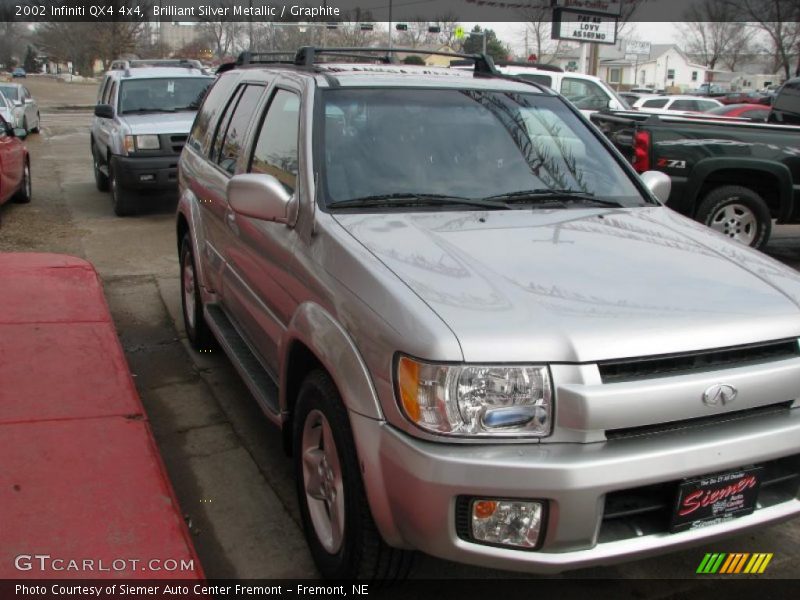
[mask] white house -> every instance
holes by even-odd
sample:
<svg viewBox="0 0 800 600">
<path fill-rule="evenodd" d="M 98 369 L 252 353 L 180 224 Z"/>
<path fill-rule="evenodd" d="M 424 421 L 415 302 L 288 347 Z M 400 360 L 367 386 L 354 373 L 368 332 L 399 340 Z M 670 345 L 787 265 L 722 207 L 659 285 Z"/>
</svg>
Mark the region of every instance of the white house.
<svg viewBox="0 0 800 600">
<path fill-rule="evenodd" d="M 601 49 L 598 75 L 613 86 L 638 87 L 650 87 L 658 89 L 677 88 L 683 91 L 696 88 L 708 80 L 710 69 L 703 65 L 695 63 L 674 44 L 652 44 L 650 55 L 628 56 L 617 46 L 609 46 Z"/>
</svg>

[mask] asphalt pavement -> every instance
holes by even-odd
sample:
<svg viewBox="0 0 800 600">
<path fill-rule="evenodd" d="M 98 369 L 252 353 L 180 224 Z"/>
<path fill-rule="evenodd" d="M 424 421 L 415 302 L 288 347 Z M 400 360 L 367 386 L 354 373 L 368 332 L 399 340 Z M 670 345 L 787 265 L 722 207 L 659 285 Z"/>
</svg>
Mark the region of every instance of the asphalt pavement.
<svg viewBox="0 0 800 600">
<path fill-rule="evenodd" d="M 224 355 L 196 353 L 189 348 L 180 319 L 179 273 L 174 223 L 175 197 L 153 197 L 141 214 L 128 218 L 114 217 L 108 193 L 95 189 L 89 143 L 90 108 L 96 99 L 97 85 L 64 83 L 41 77 L 28 77 L 26 84 L 41 104 L 42 132 L 26 139 L 32 157 L 33 201 L 28 205 L 8 204 L 0 208 L 0 251 L 41 251 L 69 253 L 90 260 L 99 271 L 120 339 L 208 578 L 312 578 L 317 576 L 302 534 L 290 461 L 283 455 L 278 431 L 266 419 Z M 695 577 L 697 567 L 706 552 L 771 552 L 776 554 L 763 578 L 798 578 L 800 572 L 794 558 L 800 542 L 800 519 L 743 536 L 684 551 L 607 568 L 588 569 L 554 576 L 558 579 L 590 578 L 639 579 L 628 587 L 648 597 L 647 578 L 676 578 L 671 594 L 689 595 L 706 588 L 709 576 Z M 427 556 L 418 557 L 414 577 L 449 578 L 513 578 L 521 575 L 454 564 Z M 795 268 L 800 268 L 800 226 L 778 226 L 767 252 Z"/>
</svg>

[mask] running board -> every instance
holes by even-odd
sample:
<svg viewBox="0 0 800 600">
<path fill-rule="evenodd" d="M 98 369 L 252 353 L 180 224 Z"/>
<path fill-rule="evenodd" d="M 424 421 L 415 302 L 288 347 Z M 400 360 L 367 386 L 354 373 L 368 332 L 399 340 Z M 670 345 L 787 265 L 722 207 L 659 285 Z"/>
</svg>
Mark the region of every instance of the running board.
<svg viewBox="0 0 800 600">
<path fill-rule="evenodd" d="M 270 419 L 279 424 L 281 423 L 278 389 L 273 379 L 263 367 L 229 318 L 219 306 L 214 304 L 207 304 L 204 310 L 206 321 L 220 345 L 225 352 L 264 412 Z"/>
</svg>

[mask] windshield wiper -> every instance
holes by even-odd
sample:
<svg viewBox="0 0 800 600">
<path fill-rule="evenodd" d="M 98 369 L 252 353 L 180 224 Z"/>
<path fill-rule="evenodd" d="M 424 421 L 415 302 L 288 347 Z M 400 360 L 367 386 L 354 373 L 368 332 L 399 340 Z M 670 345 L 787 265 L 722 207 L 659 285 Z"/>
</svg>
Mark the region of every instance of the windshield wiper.
<svg viewBox="0 0 800 600">
<path fill-rule="evenodd" d="M 329 208 L 383 207 L 435 206 L 448 205 L 465 205 L 497 210 L 509 208 L 505 203 L 488 199 L 473 198 L 435 194 L 409 193 L 393 193 L 368 196 L 333 202 L 328 205 Z"/>
<path fill-rule="evenodd" d="M 557 189 L 541 188 L 543 189 L 522 190 L 488 197 L 484 200 L 493 201 L 501 201 L 508 204 L 513 203 L 528 203 L 550 202 L 554 201 L 561 202 L 579 202 L 600 204 L 606 206 L 620 207 L 623 205 L 617 201 L 596 197 L 592 193 L 579 190 L 565 189 Z"/>
</svg>

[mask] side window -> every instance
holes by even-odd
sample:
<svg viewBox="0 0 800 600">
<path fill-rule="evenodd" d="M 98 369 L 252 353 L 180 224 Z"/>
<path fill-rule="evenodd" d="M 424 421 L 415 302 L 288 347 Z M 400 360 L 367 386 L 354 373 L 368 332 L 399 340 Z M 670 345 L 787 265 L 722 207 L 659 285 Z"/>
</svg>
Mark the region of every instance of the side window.
<svg viewBox="0 0 800 600">
<path fill-rule="evenodd" d="M 607 107 L 609 98 L 602 88 L 593 81 L 565 77 L 562 81 L 561 86 L 561 93 L 579 109 L 590 110 L 599 110 Z"/>
<path fill-rule="evenodd" d="M 212 139 L 214 134 L 217 117 L 226 105 L 226 101 L 229 97 L 236 78 L 222 76 L 210 88 L 196 116 L 187 144 L 201 154 L 207 155 L 211 148 Z M 225 115 L 220 118 L 225 119 Z"/>
<path fill-rule="evenodd" d="M 23 99 L 27 99 L 31 98 L 31 95 L 29 91 L 26 87 L 24 87 L 22 88 L 23 94 Z"/>
<path fill-rule="evenodd" d="M 698 110 L 702 111 L 706 111 L 711 110 L 718 107 L 717 103 L 705 101 L 699 100 L 701 101 L 696 101 L 697 107 L 698 105 Z"/>
<path fill-rule="evenodd" d="M 274 95 L 260 129 L 255 146 L 249 170 L 253 173 L 268 174 L 278 179 L 290 195 L 295 190 L 298 171 L 298 140 L 300 113 L 300 98 L 293 93 L 280 89 Z"/>
<path fill-rule="evenodd" d="M 246 85 L 240 96 L 226 129 L 224 136 L 221 136 L 221 141 L 219 146 L 218 163 L 226 171 L 231 174 L 235 173 L 236 164 L 241 153 L 247 129 L 253 119 L 256 107 L 265 89 L 262 85 Z"/>
<path fill-rule="evenodd" d="M 694 111 L 698 110 L 697 102 L 693 100 L 675 100 L 670 107 L 670 110 L 683 111 Z"/>
<path fill-rule="evenodd" d="M 666 106 L 668 99 L 655 99 L 651 100 L 648 100 L 643 103 L 641 107 L 648 108 L 662 108 Z"/>
</svg>

